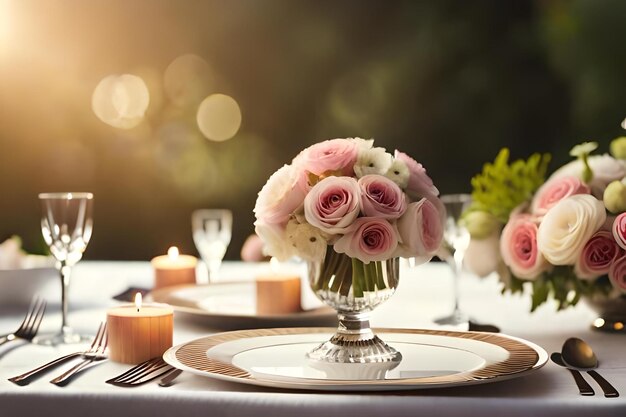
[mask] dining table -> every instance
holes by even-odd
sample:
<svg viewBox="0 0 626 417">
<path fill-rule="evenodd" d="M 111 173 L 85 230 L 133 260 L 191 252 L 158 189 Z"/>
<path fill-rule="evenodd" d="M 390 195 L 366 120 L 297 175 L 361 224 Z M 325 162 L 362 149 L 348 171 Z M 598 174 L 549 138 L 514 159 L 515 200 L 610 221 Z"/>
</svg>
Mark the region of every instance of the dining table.
<svg viewBox="0 0 626 417">
<path fill-rule="evenodd" d="M 497 326 L 503 334 L 527 340 L 543 348 L 548 354 L 559 351 L 567 338 L 580 337 L 592 346 L 599 360 L 599 372 L 622 393 L 618 398 L 605 398 L 600 388 L 587 376 L 597 393 L 593 396 L 581 396 L 569 371 L 549 361 L 540 369 L 517 378 L 475 385 L 382 392 L 341 392 L 269 388 L 221 380 L 183 372 L 171 387 L 161 387 L 155 382 L 131 388 L 109 385 L 105 381 L 129 369 L 130 365 L 105 361 L 79 375 L 67 386 L 61 387 L 48 383 L 54 372 L 25 386 L 18 386 L 7 379 L 77 349 L 73 345 L 47 346 L 29 343 L 14 343 L 0 347 L 0 417 L 19 416 L 150 417 L 159 416 L 323 416 L 332 415 L 379 416 L 413 416 L 417 415 L 456 416 L 626 416 L 626 335 L 622 333 L 604 333 L 591 328 L 591 324 L 597 316 L 584 302 L 559 312 L 551 301 L 531 313 L 530 294 L 502 294 L 497 275 L 480 278 L 465 272 L 459 281 L 459 307 L 469 314 L 474 322 Z M 453 275 L 446 263 L 432 262 L 415 267 L 403 264 L 398 288 L 393 297 L 372 312 L 371 325 L 378 328 L 436 329 L 433 319 L 446 315 L 453 309 Z M 73 270 L 70 292 L 70 324 L 79 331 L 94 334 L 108 309 L 119 304 L 113 297 L 131 287 L 150 288 L 154 282 L 154 273 L 149 262 L 111 261 L 82 261 Z M 188 342 L 224 330 L 217 324 L 174 312 L 174 345 Z M 38 293 L 50 303 L 39 333 L 58 331 L 61 322 L 59 282 L 53 280 Z M 226 261 L 222 266 L 219 280 L 253 280 L 262 264 Z M 0 334 L 17 329 L 28 306 L 0 306 Z M 8 291 L 20 282 L 0 282 L 0 291 Z"/>
</svg>

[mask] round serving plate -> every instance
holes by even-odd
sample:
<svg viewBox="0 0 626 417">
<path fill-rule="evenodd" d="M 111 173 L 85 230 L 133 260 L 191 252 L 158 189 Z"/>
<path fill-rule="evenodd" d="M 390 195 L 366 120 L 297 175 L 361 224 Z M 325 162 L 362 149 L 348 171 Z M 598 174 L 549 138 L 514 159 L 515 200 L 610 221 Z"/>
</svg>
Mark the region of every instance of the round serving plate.
<svg viewBox="0 0 626 417">
<path fill-rule="evenodd" d="M 204 285 L 196 285 L 192 284 L 161 288 L 151 292 L 150 297 L 153 301 L 171 305 L 179 316 L 183 316 L 208 327 L 220 329 L 244 329 L 270 327 L 317 326 L 337 325 L 337 312 L 329 307 L 323 307 L 286 314 L 257 314 L 256 309 L 256 285 L 254 281 L 244 281 L 242 282 L 221 282 Z"/>
<path fill-rule="evenodd" d="M 171 348 L 163 356 L 165 361 L 176 368 L 199 375 L 229 381 L 269 387 L 293 389 L 351 391 L 405 390 L 448 387 L 493 382 L 523 376 L 540 368 L 547 362 L 548 355 L 542 348 L 528 341 L 500 334 L 435 330 L 401 329 L 376 329 L 376 334 L 403 354 L 401 363 L 347 364 L 327 363 L 307 360 L 304 354 L 334 334 L 335 328 L 284 328 L 249 330 L 221 333 L 209 336 Z"/>
</svg>

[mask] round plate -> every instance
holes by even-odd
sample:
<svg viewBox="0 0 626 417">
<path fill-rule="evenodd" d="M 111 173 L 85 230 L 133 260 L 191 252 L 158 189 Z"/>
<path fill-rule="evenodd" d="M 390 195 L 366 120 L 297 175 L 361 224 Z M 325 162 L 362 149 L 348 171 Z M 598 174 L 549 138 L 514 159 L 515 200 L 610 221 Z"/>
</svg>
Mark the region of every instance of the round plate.
<svg viewBox="0 0 626 417">
<path fill-rule="evenodd" d="M 176 368 L 200 375 L 230 381 L 262 386 L 293 389 L 354 391 L 399 390 L 446 387 L 491 382 L 523 376 L 543 366 L 548 358 L 547 353 L 535 344 L 505 335 L 488 333 L 406 329 L 376 329 L 376 333 L 386 342 L 401 352 L 403 357 L 401 363 L 363 364 L 330 364 L 307 360 L 304 354 L 319 344 L 329 339 L 336 329 L 330 328 L 294 328 L 290 329 L 262 329 L 222 333 L 206 337 L 171 348 L 163 356 L 165 361 Z"/>
<path fill-rule="evenodd" d="M 152 301 L 171 305 L 176 311 L 199 323 L 218 329 L 243 329 L 271 327 L 316 326 L 337 325 L 337 312 L 328 307 L 324 307 L 287 314 L 262 315 L 256 314 L 256 290 L 254 281 L 224 282 L 205 285 L 185 285 L 162 288 L 151 292 Z"/>
</svg>

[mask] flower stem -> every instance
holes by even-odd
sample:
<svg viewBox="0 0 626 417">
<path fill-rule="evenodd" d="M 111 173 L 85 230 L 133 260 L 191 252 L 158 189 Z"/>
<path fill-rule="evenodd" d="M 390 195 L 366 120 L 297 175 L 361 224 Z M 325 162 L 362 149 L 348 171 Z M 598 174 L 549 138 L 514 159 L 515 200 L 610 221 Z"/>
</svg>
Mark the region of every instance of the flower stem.
<svg viewBox="0 0 626 417">
<path fill-rule="evenodd" d="M 356 258 L 352 258 L 352 280 L 353 294 L 355 298 L 363 297 L 364 271 L 364 266 L 362 262 Z"/>
</svg>

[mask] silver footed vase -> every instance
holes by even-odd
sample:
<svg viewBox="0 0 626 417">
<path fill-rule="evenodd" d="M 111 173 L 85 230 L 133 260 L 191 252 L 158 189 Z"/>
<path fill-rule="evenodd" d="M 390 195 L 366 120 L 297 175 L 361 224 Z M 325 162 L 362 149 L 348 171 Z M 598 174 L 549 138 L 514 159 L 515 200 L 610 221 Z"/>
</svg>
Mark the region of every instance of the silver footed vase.
<svg viewBox="0 0 626 417">
<path fill-rule="evenodd" d="M 309 282 L 315 295 L 326 304 L 337 310 L 339 323 L 336 333 L 328 340 L 307 353 L 308 360 L 338 363 L 363 363 L 400 362 L 402 358 L 401 353 L 381 340 L 370 327 L 369 318 L 372 311 L 395 293 L 399 279 L 399 258 L 392 258 L 387 260 L 365 263 L 355 258 L 336 252 L 329 245 L 324 261 L 309 262 Z"/>
</svg>

